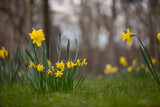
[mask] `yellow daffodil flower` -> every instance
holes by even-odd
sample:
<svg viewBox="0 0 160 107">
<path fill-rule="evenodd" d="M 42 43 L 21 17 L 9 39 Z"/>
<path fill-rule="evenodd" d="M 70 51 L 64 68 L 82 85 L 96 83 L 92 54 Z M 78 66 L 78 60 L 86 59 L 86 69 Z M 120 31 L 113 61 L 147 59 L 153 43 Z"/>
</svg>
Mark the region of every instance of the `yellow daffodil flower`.
<svg viewBox="0 0 160 107">
<path fill-rule="evenodd" d="M 0 58 L 6 59 L 5 58 L 5 56 L 8 56 L 8 51 L 6 51 L 6 50 L 2 45 L 2 49 L 0 51 Z"/>
<path fill-rule="evenodd" d="M 137 63 L 137 60 L 135 58 L 132 62 L 132 66 L 134 67 Z"/>
<path fill-rule="evenodd" d="M 112 66 L 109 64 L 107 64 L 105 70 L 104 69 L 104 74 L 106 74 L 106 75 L 110 73 L 112 69 Z"/>
<path fill-rule="evenodd" d="M 81 64 L 79 58 L 76 62 L 77 65 L 80 66 L 81 66 Z"/>
<path fill-rule="evenodd" d="M 52 71 L 54 71 L 54 66 L 50 67 L 52 68 Z"/>
<path fill-rule="evenodd" d="M 131 72 L 133 70 L 132 66 L 131 66 L 127 68 L 127 72 Z"/>
<path fill-rule="evenodd" d="M 5 59 L 5 55 L 3 50 L 0 50 L 0 58 L 1 58 Z"/>
<path fill-rule="evenodd" d="M 6 51 L 6 50 L 2 45 L 2 49 L 4 52 L 6 57 L 7 55 L 8 57 L 8 51 Z"/>
<path fill-rule="evenodd" d="M 138 73 L 140 71 L 140 67 L 137 67 L 136 71 L 137 70 Z"/>
<path fill-rule="evenodd" d="M 47 72 L 48 74 L 49 75 L 53 75 L 53 73 L 49 68 Z"/>
<path fill-rule="evenodd" d="M 86 58 L 82 61 L 81 66 L 85 65 L 86 66 L 87 65 Z"/>
<path fill-rule="evenodd" d="M 21 79 L 21 72 L 18 72 L 18 75 Z"/>
<path fill-rule="evenodd" d="M 58 70 L 56 74 L 55 72 L 56 76 L 57 77 L 61 77 L 62 74 L 63 76 L 63 73 L 62 72 Z"/>
<path fill-rule="evenodd" d="M 30 63 L 29 68 L 35 67 L 35 65 L 32 61 L 28 62 Z"/>
<path fill-rule="evenodd" d="M 145 72 L 148 73 L 149 71 L 148 67 L 145 67 Z"/>
<path fill-rule="evenodd" d="M 144 68 L 146 66 L 143 64 L 141 64 L 141 68 Z"/>
<path fill-rule="evenodd" d="M 71 64 L 69 60 L 66 64 L 68 69 L 72 68 L 71 67 Z"/>
<path fill-rule="evenodd" d="M 157 34 L 157 38 L 160 42 L 160 33 Z"/>
<path fill-rule="evenodd" d="M 118 66 L 117 68 L 116 66 L 112 68 L 112 73 L 117 73 L 118 71 Z"/>
<path fill-rule="evenodd" d="M 56 65 L 57 68 L 60 69 L 61 72 L 64 71 L 65 65 L 63 62 L 63 59 L 61 62 L 57 62 Z"/>
<path fill-rule="evenodd" d="M 42 29 L 36 31 L 33 27 L 32 29 L 33 29 L 32 33 L 29 33 L 31 39 L 33 39 L 33 44 L 36 43 L 38 47 L 41 47 L 41 42 L 46 39 L 43 37 L 45 36 L 42 30 Z"/>
<path fill-rule="evenodd" d="M 151 56 L 152 63 L 155 64 L 156 63 L 156 59 L 152 57 Z"/>
<path fill-rule="evenodd" d="M 126 39 L 128 39 L 127 43 L 130 44 L 132 44 L 132 37 L 131 39 L 132 36 L 130 32 L 129 33 L 129 28 L 125 29 L 127 28 L 124 29 L 127 31 L 126 35 L 123 31 L 122 34 L 123 37 L 122 38 L 123 43 Z"/>
<path fill-rule="evenodd" d="M 51 61 L 50 60 L 47 61 L 48 63 L 49 68 L 51 64 Z"/>
<path fill-rule="evenodd" d="M 44 69 L 43 65 L 38 64 L 40 65 L 36 66 L 38 71 L 40 72 Z"/>
<path fill-rule="evenodd" d="M 125 58 L 126 57 L 121 56 L 119 62 L 120 60 L 120 64 L 124 65 L 122 66 L 127 66 L 127 62 Z"/>
</svg>

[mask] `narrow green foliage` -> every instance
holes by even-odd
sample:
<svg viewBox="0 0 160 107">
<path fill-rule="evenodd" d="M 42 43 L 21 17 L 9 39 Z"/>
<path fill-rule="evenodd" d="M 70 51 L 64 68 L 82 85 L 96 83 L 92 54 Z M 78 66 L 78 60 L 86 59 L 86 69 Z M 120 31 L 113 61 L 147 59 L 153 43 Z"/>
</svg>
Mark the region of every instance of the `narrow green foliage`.
<svg viewBox="0 0 160 107">
<path fill-rule="evenodd" d="M 158 84 L 160 87 L 160 81 L 156 70 L 154 65 L 153 64 L 149 53 L 147 49 L 143 44 L 139 37 L 137 37 L 141 45 L 140 47 L 141 53 L 146 64 L 148 68 L 155 80 Z"/>
</svg>

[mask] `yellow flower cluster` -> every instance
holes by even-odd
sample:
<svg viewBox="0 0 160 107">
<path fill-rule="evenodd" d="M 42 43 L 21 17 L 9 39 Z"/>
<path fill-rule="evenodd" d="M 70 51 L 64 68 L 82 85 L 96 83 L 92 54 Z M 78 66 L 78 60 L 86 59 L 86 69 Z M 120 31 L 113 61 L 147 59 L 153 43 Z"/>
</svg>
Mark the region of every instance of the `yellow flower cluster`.
<svg viewBox="0 0 160 107">
<path fill-rule="evenodd" d="M 0 51 L 0 58 L 6 59 L 5 58 L 5 56 L 8 56 L 8 51 L 6 51 L 6 50 L 2 45 L 2 49 Z"/>
<path fill-rule="evenodd" d="M 84 66 L 85 64 L 85 66 L 89 63 L 86 62 L 86 58 L 81 62 L 79 58 L 76 62 L 77 63 L 71 62 L 73 61 L 68 61 L 66 64 L 68 69 L 73 68 L 75 66 Z"/>
<path fill-rule="evenodd" d="M 38 47 L 41 47 L 41 42 L 46 39 L 43 37 L 45 36 L 42 30 L 42 29 L 36 31 L 33 27 L 32 29 L 33 29 L 32 33 L 29 33 L 30 37 L 33 41 L 33 44 L 36 43 Z"/>
<path fill-rule="evenodd" d="M 106 75 L 112 73 L 117 73 L 118 71 L 118 67 L 117 66 L 113 67 L 111 66 L 113 65 L 107 64 L 105 69 L 104 72 Z"/>
<path fill-rule="evenodd" d="M 81 63 L 79 58 L 76 62 L 76 63 L 71 62 L 73 61 L 68 61 L 66 64 L 67 68 L 70 69 L 74 67 L 75 66 L 82 66 L 87 65 L 86 58 L 82 61 Z M 60 76 L 64 74 L 61 72 L 63 72 L 65 68 L 65 62 L 64 64 L 63 60 L 60 62 L 54 63 L 56 64 L 57 72 L 55 73 L 56 77 L 62 77 Z M 39 71 L 40 72 L 44 70 L 42 69 L 46 68 L 42 66 L 44 65 L 40 65 L 40 64 L 36 66 L 32 61 L 28 62 L 30 63 L 29 68 L 35 67 L 36 69 L 37 67 L 37 71 Z M 50 65 L 51 67 L 51 69 L 46 70 L 48 71 L 46 72 L 50 75 L 53 75 L 54 70 L 54 66 L 52 66 L 51 66 L 51 61 L 49 60 L 48 59 L 48 64 L 49 68 L 50 68 Z"/>
<path fill-rule="evenodd" d="M 43 65 L 38 64 L 37 67 L 32 61 L 28 62 L 30 63 L 29 68 L 30 68 L 34 67 L 38 69 L 36 70 L 40 72 L 43 71 L 44 68 Z"/>
<path fill-rule="evenodd" d="M 134 68 L 138 72 L 142 69 L 142 70 L 145 70 L 146 73 L 148 73 L 149 72 L 149 69 L 147 68 L 147 66 L 145 66 L 145 64 L 142 63 L 139 67 L 137 63 L 137 59 L 134 59 L 132 60 L 132 65 L 126 68 L 127 72 L 132 72 Z M 156 59 L 155 58 L 151 57 L 152 60 L 152 62 L 154 64 L 156 63 Z M 122 65 L 125 65 L 123 64 L 125 61 L 124 60 L 125 58 L 121 58 L 121 63 Z M 122 63 L 123 62 L 123 63 Z"/>
</svg>

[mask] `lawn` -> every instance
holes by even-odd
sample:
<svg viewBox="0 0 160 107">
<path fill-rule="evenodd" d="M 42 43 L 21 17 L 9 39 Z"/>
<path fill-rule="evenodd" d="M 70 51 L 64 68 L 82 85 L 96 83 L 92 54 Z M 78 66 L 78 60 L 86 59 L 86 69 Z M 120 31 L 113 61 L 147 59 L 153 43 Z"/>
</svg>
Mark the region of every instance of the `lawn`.
<svg viewBox="0 0 160 107">
<path fill-rule="evenodd" d="M 45 94 L 38 94 L 34 92 L 33 91 L 27 84 L 22 85 L 18 84 L 10 86 L 8 85 L 3 85 L 0 90 L 0 106 L 5 107 L 16 107 L 21 106 L 34 107 L 38 106 L 43 107 L 58 106 L 60 107 L 65 106 L 70 107 L 74 106 L 79 107 L 84 107 L 86 106 L 95 107 L 99 106 L 104 107 L 109 106 L 113 107 L 118 106 L 122 107 L 125 106 L 143 106 L 147 107 L 160 106 L 160 89 L 159 89 L 157 84 L 156 83 L 153 79 L 148 77 L 144 78 L 140 77 L 117 77 L 119 78 L 114 78 L 98 79 L 94 78 L 86 79 L 84 83 L 80 89 L 75 92 L 66 93 L 62 92 L 58 92 Z"/>
</svg>

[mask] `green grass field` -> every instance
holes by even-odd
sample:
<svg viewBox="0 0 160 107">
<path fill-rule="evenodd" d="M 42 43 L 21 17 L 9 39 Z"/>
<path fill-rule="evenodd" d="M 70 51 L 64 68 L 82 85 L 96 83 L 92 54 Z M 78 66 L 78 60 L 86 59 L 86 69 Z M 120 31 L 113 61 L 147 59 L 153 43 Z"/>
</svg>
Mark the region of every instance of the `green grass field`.
<svg viewBox="0 0 160 107">
<path fill-rule="evenodd" d="M 124 107 L 129 106 L 127 107 L 133 106 L 154 107 L 160 106 L 160 90 L 155 82 L 152 78 L 148 78 L 132 77 L 124 78 L 120 77 L 122 78 L 107 78 L 102 80 L 96 79 L 86 79 L 83 85 L 80 89 L 75 92 L 67 93 L 58 92 L 54 93 L 49 93 L 44 95 L 42 94 L 37 94 L 27 85 L 22 85 L 18 84 L 10 86 L 9 85 L 5 85 L 1 87 L 0 92 L 0 107 L 18 107 L 20 106 L 25 107 L 23 106 L 30 107 L 51 107 L 56 106 L 60 107 L 65 106 L 70 107 L 74 106 L 79 107 L 87 107 L 85 106 L 94 107 L 100 106 L 102 107 L 111 106 L 116 107 L 114 106 Z"/>
</svg>

